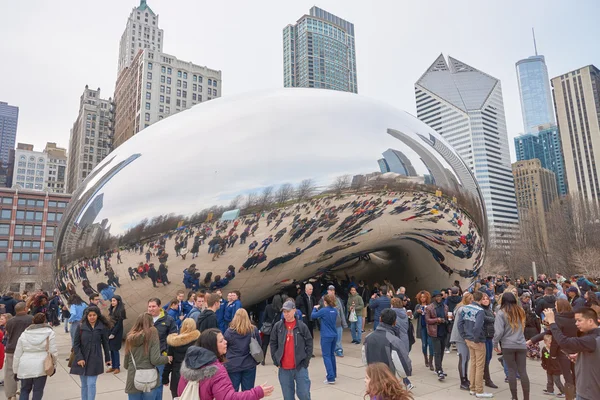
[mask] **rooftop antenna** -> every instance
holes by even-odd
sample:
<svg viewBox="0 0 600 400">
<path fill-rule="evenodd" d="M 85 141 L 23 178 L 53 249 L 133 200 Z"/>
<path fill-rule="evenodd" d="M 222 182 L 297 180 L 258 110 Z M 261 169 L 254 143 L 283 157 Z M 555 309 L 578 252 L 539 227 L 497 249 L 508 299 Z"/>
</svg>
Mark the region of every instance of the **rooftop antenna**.
<svg viewBox="0 0 600 400">
<path fill-rule="evenodd" d="M 536 42 L 535 36 L 535 32 L 533 27 L 532 26 L 532 30 L 533 40 L 535 53 L 536 57 L 538 54 Z"/>
</svg>

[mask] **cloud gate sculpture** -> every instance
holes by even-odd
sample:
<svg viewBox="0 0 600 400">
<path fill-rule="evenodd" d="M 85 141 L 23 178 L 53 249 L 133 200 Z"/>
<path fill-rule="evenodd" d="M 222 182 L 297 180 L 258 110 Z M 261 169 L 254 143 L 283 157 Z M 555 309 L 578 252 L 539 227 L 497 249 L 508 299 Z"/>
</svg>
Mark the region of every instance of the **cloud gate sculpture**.
<svg viewBox="0 0 600 400">
<path fill-rule="evenodd" d="M 108 155 L 74 193 L 59 233 L 54 262 L 58 284 L 65 289 L 69 283 L 86 299 L 79 279 L 87 277 L 93 287 L 107 281 L 106 268 L 109 263 L 121 282 L 116 291 L 134 314 L 145 310 L 148 298 L 159 297 L 166 304 L 181 288 L 201 285 L 209 273 L 223 278 L 212 286 L 226 286 L 222 291 L 240 290 L 245 307 L 260 302 L 288 286 L 321 276 L 344 276 L 344 272 L 373 283 L 388 278 L 393 284 L 406 286 L 410 295 L 419 290 L 446 287 L 456 279 L 467 285 L 483 263 L 488 238 L 482 196 L 472 174 L 454 150 L 434 130 L 406 112 L 354 94 L 314 89 L 285 89 L 261 93 L 227 97 L 205 102 L 146 128 Z M 169 283 L 147 279 L 147 263 L 168 274 Z M 235 269 L 235 278 L 225 278 L 230 270 Z M 136 272 L 141 262 L 143 277 Z"/>
</svg>

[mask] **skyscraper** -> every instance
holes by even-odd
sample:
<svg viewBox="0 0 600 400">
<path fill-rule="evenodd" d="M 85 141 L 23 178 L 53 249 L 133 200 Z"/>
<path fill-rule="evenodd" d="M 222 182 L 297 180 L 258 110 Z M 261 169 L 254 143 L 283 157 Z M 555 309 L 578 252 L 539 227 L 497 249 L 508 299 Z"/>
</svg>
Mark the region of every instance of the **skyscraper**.
<svg viewBox="0 0 600 400">
<path fill-rule="evenodd" d="M 532 132 L 537 130 L 537 126 L 547 124 L 556 124 L 553 108 L 549 78 L 544 56 L 538 54 L 519 61 L 516 64 L 517 77 L 518 81 L 524 129 L 525 132 Z"/>
<path fill-rule="evenodd" d="M 330 89 L 357 93 L 357 80 L 354 26 L 353 24 L 317 7 L 313 6 L 310 10 L 310 15 L 304 15 L 293 25 L 286 26 L 283 31 L 284 59 L 284 87 L 309 87 Z"/>
<path fill-rule="evenodd" d="M 377 161 L 380 167 L 381 173 L 392 172 L 407 176 L 417 176 L 415 169 L 410 160 L 401 152 L 393 149 L 389 149 L 381 154 L 385 157 Z"/>
<path fill-rule="evenodd" d="M 119 55 L 117 77 L 123 69 L 129 66 L 140 49 L 148 49 L 154 51 L 161 52 L 163 47 L 164 35 L 163 30 L 158 27 L 159 16 L 148 6 L 146 0 L 140 0 L 140 6 L 133 8 L 127 22 L 126 28 L 121 37 L 119 49 Z"/>
<path fill-rule="evenodd" d="M 597 203 L 600 199 L 600 186 L 598 177 L 600 162 L 600 70 L 593 65 L 589 65 L 551 79 L 557 120 L 563 148 L 566 174 L 570 192 L 578 194 L 584 198 Z"/>
<path fill-rule="evenodd" d="M 474 174 L 483 193 L 492 244 L 504 245 L 511 241 L 518 230 L 518 217 L 510 158 L 501 85 L 499 80 L 449 56 L 447 62 L 441 54 L 415 84 L 415 91 L 418 117 L 434 129 L 451 144 Z"/>
<path fill-rule="evenodd" d="M 90 89 L 86 86 L 80 100 L 80 107 L 77 118 L 71 130 L 69 145 L 69 152 L 67 174 L 67 193 L 73 193 L 79 185 L 104 158 L 109 152 L 111 148 L 111 139 L 113 134 L 114 112 L 112 99 L 101 99 L 100 87 L 96 90 Z"/>
<path fill-rule="evenodd" d="M 9 158 L 10 150 L 15 150 L 15 144 L 18 121 L 19 109 L 18 107 L 9 105 L 5 102 L 0 102 L 0 160 L 2 163 L 2 167 L 6 168 L 9 164 Z"/>
<path fill-rule="evenodd" d="M 557 183 L 558 192 L 560 196 L 566 195 L 568 190 L 565 172 L 563 153 L 558 127 L 555 125 L 546 124 L 537 127 L 537 132 L 527 133 L 514 138 L 517 161 L 537 159 L 541 162 L 542 167 L 554 172 Z"/>
</svg>

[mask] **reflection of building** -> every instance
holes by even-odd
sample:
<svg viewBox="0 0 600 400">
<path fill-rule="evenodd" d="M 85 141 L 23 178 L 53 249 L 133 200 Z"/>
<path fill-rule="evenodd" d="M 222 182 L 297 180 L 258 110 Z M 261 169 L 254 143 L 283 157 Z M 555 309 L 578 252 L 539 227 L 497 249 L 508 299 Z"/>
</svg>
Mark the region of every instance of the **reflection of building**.
<svg viewBox="0 0 600 400">
<path fill-rule="evenodd" d="M 366 183 L 367 179 L 365 176 L 366 175 L 356 175 L 352 177 L 351 187 L 355 189 L 357 188 L 361 188 Z"/>
<path fill-rule="evenodd" d="M 283 31 L 284 59 L 284 87 L 305 87 L 330 89 L 357 93 L 357 80 L 354 25 L 315 6 L 310 9 L 310 14 L 302 16 L 295 24 L 286 26 Z"/>
<path fill-rule="evenodd" d="M 110 150 L 113 127 L 113 110 L 111 98 L 107 100 L 100 98 L 100 88 L 97 90 L 89 89 L 87 85 L 80 99 L 79 113 L 71 131 L 69 146 L 69 155 L 67 173 L 67 193 L 73 193 L 84 179 L 90 174 L 97 164 L 101 162 Z"/>
<path fill-rule="evenodd" d="M 133 9 L 121 39 L 118 74 L 114 95 L 116 106 L 115 131 L 113 149 L 119 146 L 134 135 L 152 124 L 204 101 L 218 97 L 222 95 L 221 72 L 186 61 L 180 60 L 174 56 L 163 53 L 164 33 L 158 26 L 158 17 L 147 4 L 145 0 L 141 0 L 140 6 Z"/>
<path fill-rule="evenodd" d="M 558 126 L 562 144 L 567 182 L 569 190 L 577 193 L 587 199 L 596 202 L 600 201 L 599 167 L 600 159 L 600 70 L 593 65 L 589 65 L 551 79 Z"/>
<path fill-rule="evenodd" d="M 71 196 L 64 194 L 56 194 L 34 191 L 7 189 L 0 189 L 0 265 L 4 268 L 0 270 L 0 285 L 9 286 L 12 291 L 32 290 L 38 288 L 45 283 L 51 283 L 53 279 L 50 268 L 57 229 Z"/>
<path fill-rule="evenodd" d="M 448 57 L 448 63 L 441 54 L 415 84 L 415 90 L 418 118 L 428 124 L 447 140 L 475 175 L 479 184 L 485 202 L 492 244 L 502 237 L 504 241 L 511 240 L 518 228 L 518 218 L 510 160 L 501 85 L 499 80 L 453 58 Z M 436 183 L 438 177 L 432 169 Z"/>
<path fill-rule="evenodd" d="M 555 175 L 552 171 L 542 167 L 540 160 L 536 159 L 519 161 L 512 164 L 518 210 L 524 223 L 534 224 L 537 229 L 533 232 L 525 231 L 524 234 L 532 234 L 539 233 L 546 244 L 547 242 L 547 230 L 545 213 L 549 211 L 553 202 L 557 199 L 558 194 Z"/>
<path fill-rule="evenodd" d="M 65 193 L 65 174 L 67 163 L 66 149 L 57 148 L 55 143 L 47 143 L 44 152 L 34 151 L 34 145 L 28 144 L 18 143 L 17 148 L 11 158 L 14 158 L 12 183 L 12 187 L 18 189 L 36 190 L 39 191 L 46 190 L 53 193 Z"/>
<path fill-rule="evenodd" d="M 4 166 L 9 165 L 9 154 L 10 150 L 15 148 L 16 135 L 18 122 L 19 111 L 18 107 L 9 105 L 5 102 L 0 102 L 0 160 Z"/>
<path fill-rule="evenodd" d="M 537 130 L 537 126 L 547 124 L 555 124 L 555 120 L 552 103 L 551 91 L 549 82 L 549 78 L 544 56 L 537 54 L 517 62 L 516 67 L 523 120 L 525 132 L 533 132 Z"/>
<path fill-rule="evenodd" d="M 392 172 L 407 176 L 417 176 L 416 172 L 410 160 L 401 152 L 393 149 L 389 149 L 381 154 L 385 157 L 377 161 L 379 165 L 382 173 Z"/>
<path fill-rule="evenodd" d="M 547 124 L 537 127 L 538 131 L 534 133 L 529 133 L 518 136 L 514 138 L 517 161 L 536 159 L 540 160 L 542 167 L 550 170 L 554 172 L 557 181 L 558 193 L 562 196 L 567 194 L 567 184 L 566 180 L 563 153 L 559 131 L 557 126 Z"/>
<path fill-rule="evenodd" d="M 86 210 L 81 218 L 78 222 L 78 226 L 82 229 L 84 229 L 89 226 L 93 224 L 96 218 L 102 209 L 103 205 L 104 194 L 102 193 L 95 197 L 92 201 L 88 206 Z"/>
</svg>

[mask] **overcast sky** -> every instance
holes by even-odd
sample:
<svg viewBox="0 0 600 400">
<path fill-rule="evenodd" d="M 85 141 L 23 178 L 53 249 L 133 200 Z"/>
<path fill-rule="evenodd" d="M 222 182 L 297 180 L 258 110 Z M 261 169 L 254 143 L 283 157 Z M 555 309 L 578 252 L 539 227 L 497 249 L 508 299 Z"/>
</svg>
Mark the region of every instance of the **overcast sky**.
<svg viewBox="0 0 600 400">
<path fill-rule="evenodd" d="M 600 67 L 600 25 L 597 21 L 600 10 L 600 2 L 596 0 L 570 2 L 554 0 L 522 1 L 505 0 L 499 1 L 397 1 L 321 0 L 316 5 L 353 23 L 355 27 L 359 94 L 378 99 L 415 114 L 414 83 L 442 51 L 501 80 L 510 139 L 523 130 L 515 67 L 516 61 L 534 54 L 530 27 L 535 26 L 539 53 L 545 55 L 551 78 L 571 70 L 590 64 Z M 115 84 L 119 41 L 132 8 L 139 4 L 139 0 L 27 0 L 1 0 L 0 9 L 0 100 L 20 107 L 17 141 L 33 144 L 40 151 L 47 141 L 54 141 L 64 148 L 68 146 L 69 132 L 77 115 L 80 97 L 86 84 L 93 88 L 101 87 L 103 98 L 112 96 Z M 193 0 L 148 0 L 148 4 L 160 16 L 159 25 L 164 31 L 164 51 L 181 59 L 223 71 L 223 96 L 283 86 L 282 51 L 282 29 L 308 12 L 315 2 L 270 0 L 261 1 L 227 0 L 208 2 Z"/>
</svg>

